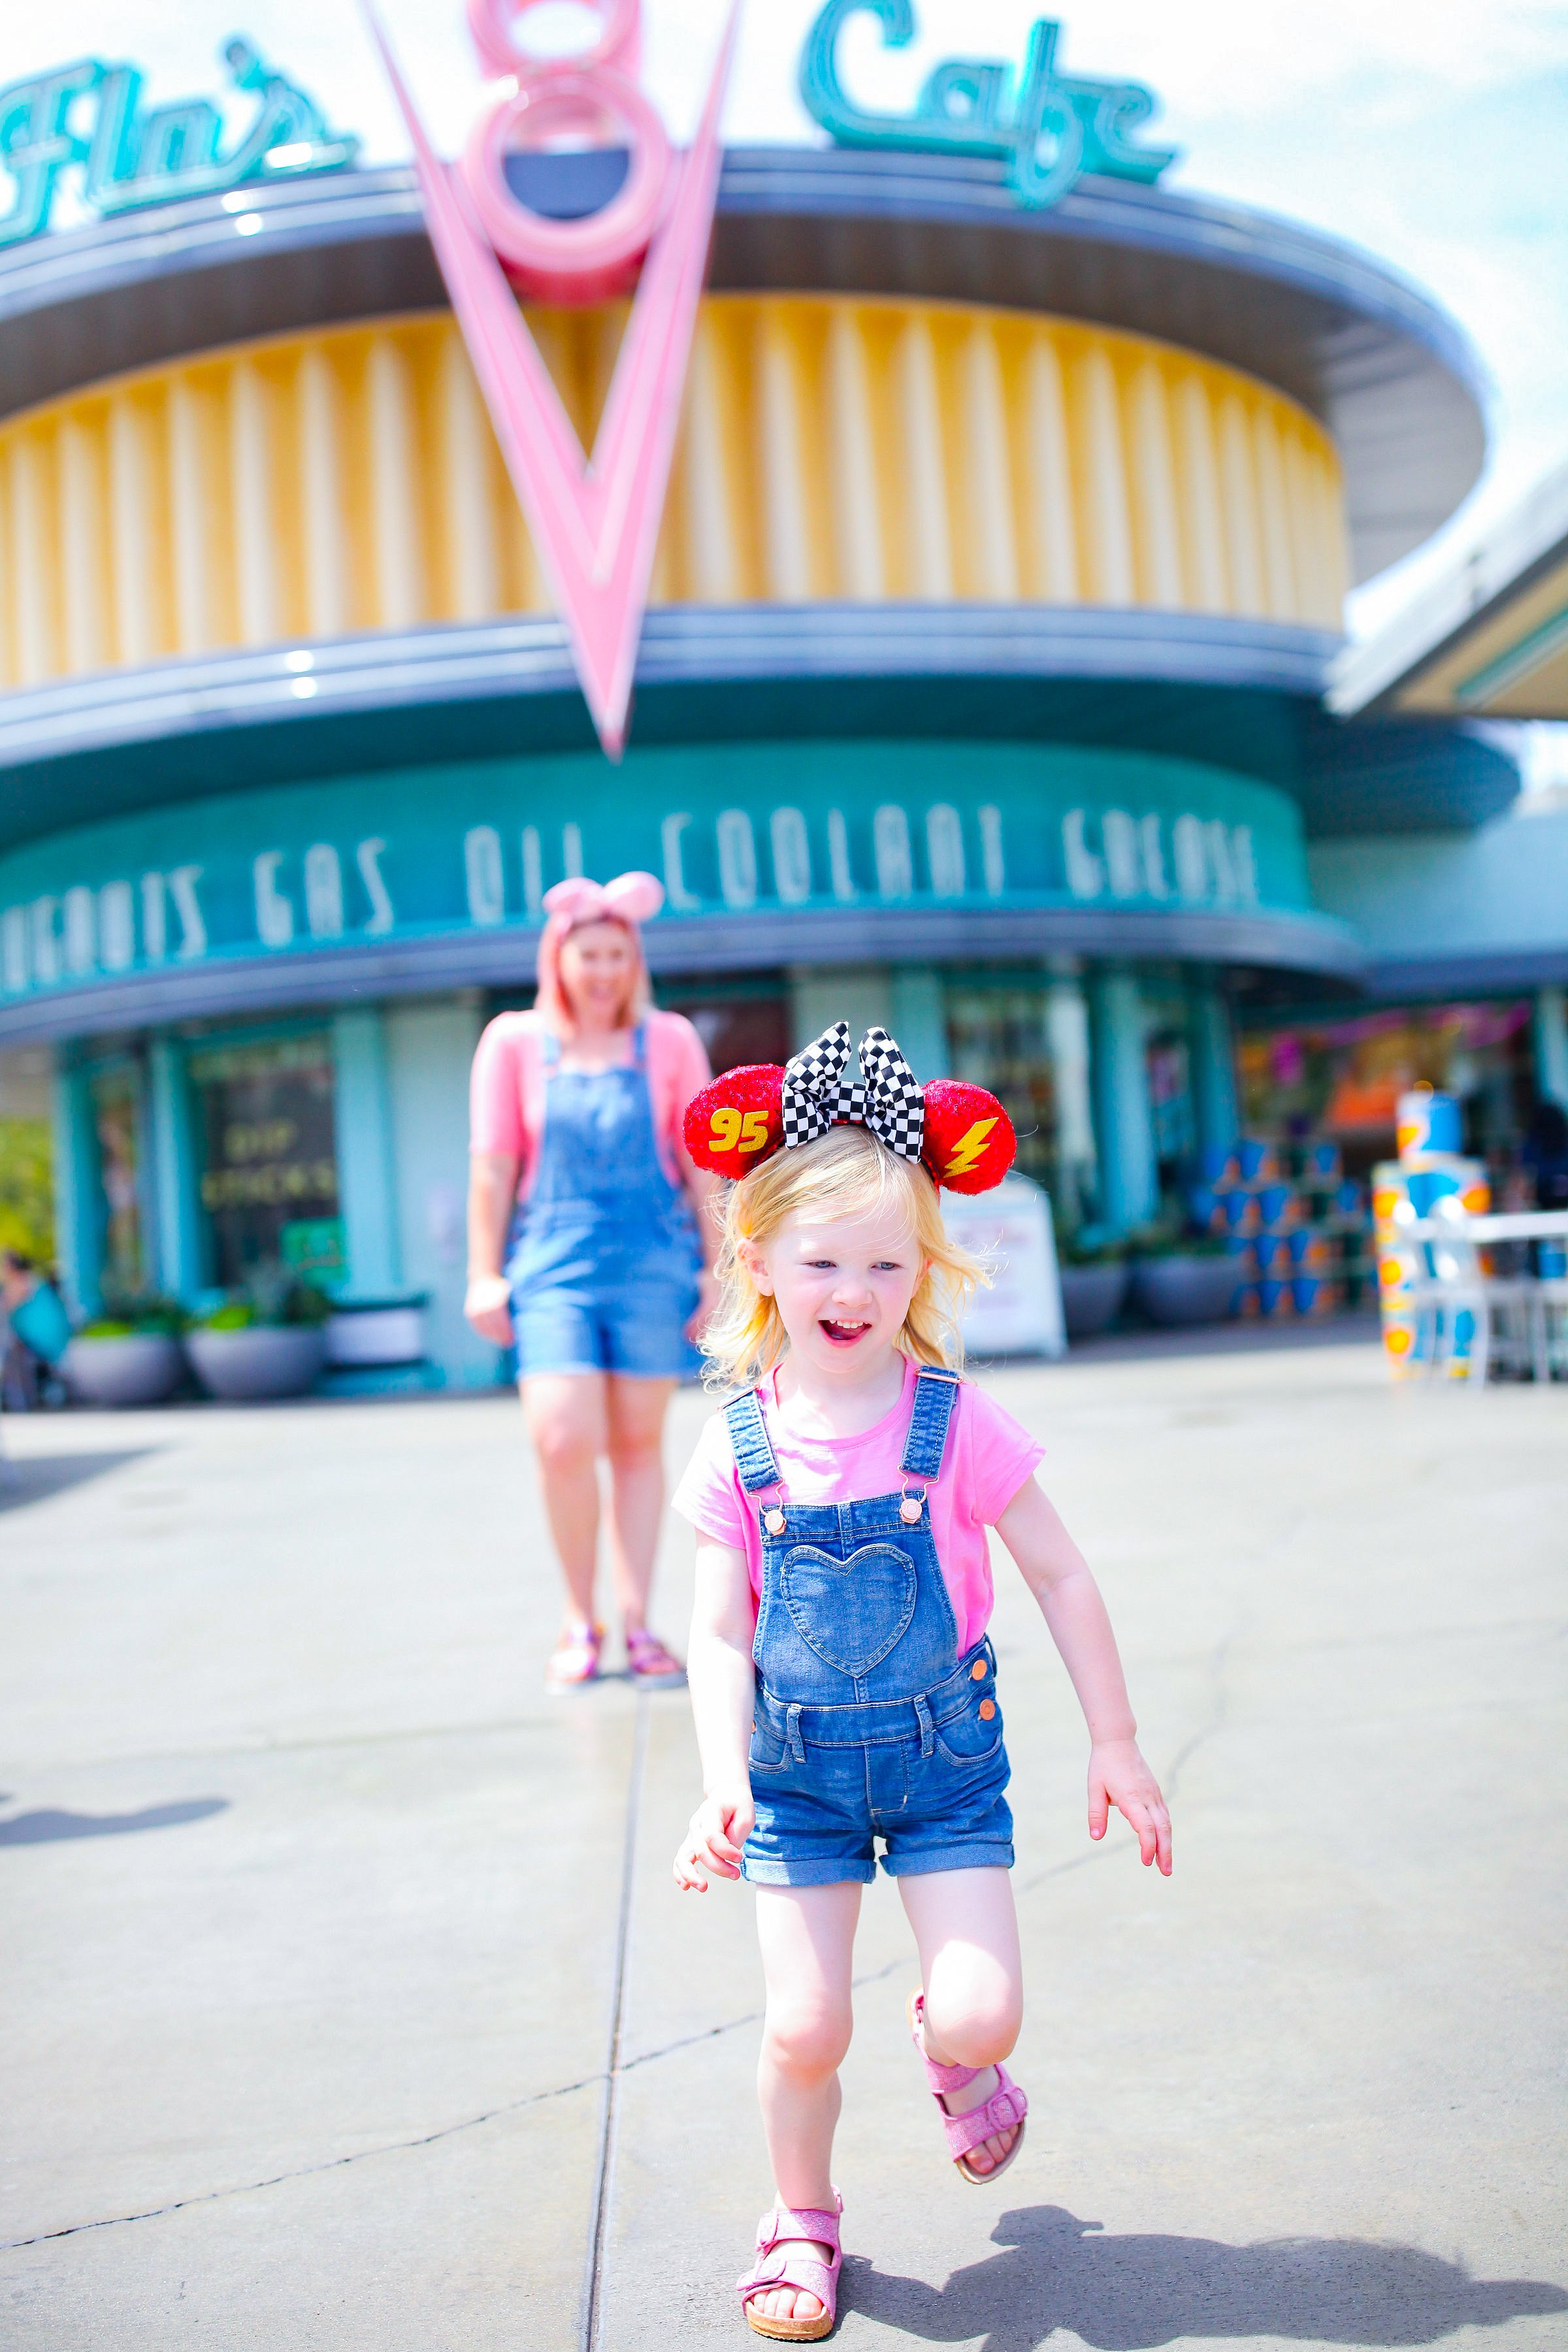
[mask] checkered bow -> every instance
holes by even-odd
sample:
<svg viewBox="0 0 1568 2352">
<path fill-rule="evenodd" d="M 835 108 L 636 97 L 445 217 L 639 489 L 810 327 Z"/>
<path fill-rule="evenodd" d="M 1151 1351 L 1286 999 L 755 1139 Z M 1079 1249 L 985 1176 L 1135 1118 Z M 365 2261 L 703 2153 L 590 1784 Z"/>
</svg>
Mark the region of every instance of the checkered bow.
<svg viewBox="0 0 1568 2352">
<path fill-rule="evenodd" d="M 784 1068 L 782 1096 L 783 1139 L 785 1149 L 811 1142 L 839 1123 L 862 1124 L 892 1152 L 911 1161 L 921 1160 L 924 1139 L 924 1108 L 921 1086 L 895 1041 L 880 1026 L 868 1029 L 858 1046 L 863 1082 L 851 1082 L 846 1076 L 850 1053 L 848 1025 L 840 1020 L 793 1057 Z"/>
</svg>

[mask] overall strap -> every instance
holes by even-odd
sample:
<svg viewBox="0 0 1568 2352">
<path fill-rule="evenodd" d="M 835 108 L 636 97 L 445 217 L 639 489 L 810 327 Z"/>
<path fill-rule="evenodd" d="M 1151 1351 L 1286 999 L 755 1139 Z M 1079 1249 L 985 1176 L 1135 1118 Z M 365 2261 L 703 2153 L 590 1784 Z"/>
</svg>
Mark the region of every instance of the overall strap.
<svg viewBox="0 0 1568 2352">
<path fill-rule="evenodd" d="M 900 1465 L 901 1475 L 931 1483 L 941 1472 L 950 1424 L 959 1389 L 957 1374 L 926 1366 L 918 1375 L 909 1432 Z"/>
<path fill-rule="evenodd" d="M 639 1071 L 647 1068 L 647 1025 L 646 1022 L 639 1022 L 634 1030 L 631 1066 Z"/>
<path fill-rule="evenodd" d="M 742 1483 L 748 1493 L 753 1494 L 783 1486 L 757 1393 L 750 1390 L 722 1408 Z"/>
<path fill-rule="evenodd" d="M 543 1027 L 542 1052 L 542 1066 L 547 1076 L 554 1076 L 559 1066 L 561 1056 L 560 1039 L 552 1028 L 546 1024 Z"/>
</svg>

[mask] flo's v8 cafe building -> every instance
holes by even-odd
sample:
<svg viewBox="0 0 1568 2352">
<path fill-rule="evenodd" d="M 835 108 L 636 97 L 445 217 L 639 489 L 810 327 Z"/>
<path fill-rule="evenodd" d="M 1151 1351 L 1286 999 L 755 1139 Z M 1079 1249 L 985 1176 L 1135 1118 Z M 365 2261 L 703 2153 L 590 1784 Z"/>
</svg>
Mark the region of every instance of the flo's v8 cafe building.
<svg viewBox="0 0 1568 2352">
<path fill-rule="evenodd" d="M 485 1019 L 529 998 L 543 891 L 564 874 L 651 867 L 668 894 L 647 940 L 659 996 L 696 1018 L 717 1062 L 779 1057 L 833 1017 L 890 1027 L 924 1078 L 951 1071 L 1003 1096 L 1062 1229 L 1131 1230 L 1239 1127 L 1238 1045 L 1327 1008 L 1366 1007 L 1382 954 L 1343 877 L 1417 833 L 1463 847 L 1505 819 L 1519 780 L 1498 746 L 1447 705 L 1330 706 L 1344 592 L 1422 542 L 1465 498 L 1484 457 L 1477 361 L 1449 319 L 1373 258 L 1287 222 L 1167 188 L 1146 90 L 1077 72 L 1071 27 L 1038 26 L 1024 60 L 949 59 L 908 117 L 873 112 L 846 89 L 847 27 L 907 38 L 909 0 L 830 0 L 799 63 L 824 144 L 715 152 L 707 280 L 683 334 L 679 272 L 650 256 L 680 423 L 648 527 L 646 602 L 631 560 L 614 613 L 573 572 L 540 435 L 516 425 L 528 365 L 469 356 L 499 257 L 566 423 L 593 446 L 649 224 L 701 215 L 699 163 L 669 159 L 636 84 L 636 8 L 607 9 L 582 89 L 494 108 L 446 241 L 415 168 L 358 168 L 352 128 L 238 37 L 189 101 L 152 107 L 133 68 L 85 59 L 0 91 L 0 1134 L 48 1118 L 60 1265 L 78 1307 L 127 1285 L 199 1297 L 279 1258 L 349 1297 L 426 1294 L 429 1358 L 454 1382 L 496 1375 L 460 1318 L 467 1066 Z M 617 711 L 616 629 L 636 647 L 635 706 Z M 647 420 L 635 481 L 661 483 Z"/>
</svg>

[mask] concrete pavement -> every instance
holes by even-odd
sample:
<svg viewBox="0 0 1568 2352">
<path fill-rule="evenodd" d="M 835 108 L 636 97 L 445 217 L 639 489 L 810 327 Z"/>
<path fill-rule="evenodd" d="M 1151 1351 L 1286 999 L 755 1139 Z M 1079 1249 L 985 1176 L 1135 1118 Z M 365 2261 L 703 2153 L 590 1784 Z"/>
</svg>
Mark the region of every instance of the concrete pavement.
<svg viewBox="0 0 1568 2352">
<path fill-rule="evenodd" d="M 682 1695 L 637 1699 L 618 1681 L 568 1704 L 539 1693 L 555 1597 L 514 1405 L 503 1399 L 9 1422 L 18 1484 L 0 1493 L 0 2326 L 15 2352 L 405 2352 L 740 2345 L 731 2292 L 768 2188 L 751 2090 L 760 1987 L 745 1892 L 678 1898 L 668 1859 L 695 1798 L 695 1754 Z M 912 1950 L 892 1888 L 868 1893 L 838 2174 L 846 2198 L 845 2346 L 1485 2345 L 1504 2352 L 1568 2346 L 1568 2245 L 1562 2218 L 1563 1599 L 1568 1578 L 1568 1394 L 1391 1392 L 1372 1347 L 1099 1361 L 995 1374 L 996 1392 L 1047 1441 L 1050 1486 L 1102 1576 L 1122 1636 L 1148 1749 L 1173 1797 L 1179 1867 L 1169 1885 L 1141 1872 L 1125 1832 L 1093 1850 L 1081 1829 L 1082 1734 L 1059 1664 L 1005 1560 L 995 1629 L 1014 1772 L 1031 2013 L 1014 2068 L 1034 2101 L 1026 2151 L 994 2193 L 951 2173 L 900 2023 Z M 660 1623 L 682 1626 L 690 1544 L 670 1530 Z M 705 1407 L 686 1396 L 671 1421 L 674 1464 Z"/>
</svg>

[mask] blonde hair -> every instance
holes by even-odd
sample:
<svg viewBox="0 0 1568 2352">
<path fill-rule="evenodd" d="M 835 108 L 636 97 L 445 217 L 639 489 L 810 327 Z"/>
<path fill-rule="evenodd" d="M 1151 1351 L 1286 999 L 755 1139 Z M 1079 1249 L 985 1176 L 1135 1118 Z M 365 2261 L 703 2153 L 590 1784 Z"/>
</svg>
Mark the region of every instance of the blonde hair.
<svg viewBox="0 0 1568 2352">
<path fill-rule="evenodd" d="M 923 1167 L 888 1151 L 864 1127 L 844 1124 L 809 1145 L 782 1150 L 730 1189 L 722 1212 L 723 1235 L 716 1267 L 721 1300 L 701 1338 L 709 1388 L 725 1391 L 756 1385 L 782 1360 L 790 1344 L 774 1298 L 758 1289 L 742 1254 L 742 1243 L 764 1249 L 792 1216 L 807 1215 L 828 1220 L 876 1216 L 891 1204 L 902 1210 L 925 1266 L 895 1345 L 916 1363 L 962 1370 L 963 1351 L 958 1316 L 977 1286 L 990 1279 L 980 1261 L 947 1236 L 935 1186 Z"/>
</svg>

